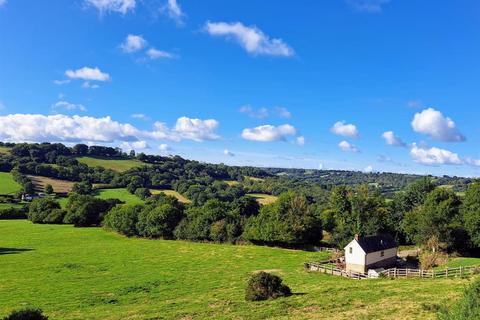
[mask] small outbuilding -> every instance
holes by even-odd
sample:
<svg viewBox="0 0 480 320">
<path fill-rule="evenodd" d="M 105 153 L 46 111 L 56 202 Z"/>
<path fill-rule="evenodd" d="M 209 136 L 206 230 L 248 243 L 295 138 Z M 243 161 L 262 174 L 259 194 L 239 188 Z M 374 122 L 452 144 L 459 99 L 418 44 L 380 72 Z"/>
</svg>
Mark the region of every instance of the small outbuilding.
<svg viewBox="0 0 480 320">
<path fill-rule="evenodd" d="M 396 263 L 398 246 L 394 238 L 389 235 L 363 236 L 356 235 L 354 239 L 344 248 L 345 252 L 345 267 L 347 271 L 350 271 L 366 273 L 370 269 L 387 268 L 394 267 Z"/>
</svg>

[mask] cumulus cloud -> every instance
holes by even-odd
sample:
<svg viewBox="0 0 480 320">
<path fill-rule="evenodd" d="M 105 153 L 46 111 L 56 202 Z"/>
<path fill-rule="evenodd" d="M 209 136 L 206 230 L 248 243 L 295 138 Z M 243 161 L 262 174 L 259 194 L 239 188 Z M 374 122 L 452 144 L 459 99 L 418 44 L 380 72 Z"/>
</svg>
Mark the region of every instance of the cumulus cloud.
<svg viewBox="0 0 480 320">
<path fill-rule="evenodd" d="M 466 163 L 472 166 L 479 167 L 480 167 L 480 159 L 466 158 L 465 160 L 465 164 Z"/>
<path fill-rule="evenodd" d="M 305 138 L 304 136 L 300 136 L 296 138 L 296 144 L 300 146 L 304 146 L 305 144 Z"/>
<path fill-rule="evenodd" d="M 365 167 L 363 171 L 366 173 L 372 173 L 374 169 L 373 170 L 373 166 L 369 165 L 370 166 Z"/>
<path fill-rule="evenodd" d="M 448 150 L 442 149 L 435 147 L 427 148 L 421 147 L 414 143 L 411 148 L 410 153 L 411 157 L 418 163 L 426 165 L 440 165 L 444 164 L 453 165 L 459 165 L 463 163 L 462 159 L 455 153 Z"/>
<path fill-rule="evenodd" d="M 131 142 L 123 142 L 120 146 L 121 149 L 125 151 L 129 151 L 133 150 L 137 151 L 138 150 L 143 150 L 148 149 L 150 148 L 147 142 L 145 141 L 135 141 Z"/>
<path fill-rule="evenodd" d="M 292 116 L 291 112 L 288 109 L 284 107 L 275 107 L 275 110 L 279 117 L 286 118 L 291 118 Z"/>
<path fill-rule="evenodd" d="M 220 139 L 215 131 L 219 125 L 217 121 L 212 119 L 208 120 L 192 119 L 185 117 L 179 118 L 174 127 L 170 129 L 164 123 L 156 122 L 153 130 L 149 131 L 140 130 L 127 123 L 120 123 L 109 117 L 97 118 L 85 116 L 50 115 L 32 114 L 12 114 L 0 117 L 0 140 L 15 142 L 42 142 L 46 141 L 75 142 L 83 141 L 92 142 L 102 142 L 109 143 L 117 141 L 129 142 L 140 141 L 149 139 L 156 140 L 170 140 L 175 141 L 188 140 L 199 141 Z"/>
<path fill-rule="evenodd" d="M 75 110 L 83 111 L 84 112 L 88 110 L 81 104 L 76 104 L 63 100 L 59 100 L 61 101 L 58 101 L 52 105 L 52 109 L 58 110 L 59 109 L 63 109 L 72 111 Z"/>
<path fill-rule="evenodd" d="M 231 150 L 225 149 L 223 152 L 224 155 L 231 157 L 235 156 L 235 154 L 230 151 Z"/>
<path fill-rule="evenodd" d="M 406 147 L 406 143 L 402 141 L 400 137 L 396 135 L 395 134 L 393 131 L 387 131 L 382 134 L 382 138 L 384 139 L 387 144 L 393 146 Z"/>
<path fill-rule="evenodd" d="M 294 50 L 281 39 L 271 38 L 255 26 L 248 27 L 239 22 L 230 23 L 224 22 L 209 22 L 206 23 L 204 28 L 206 32 L 213 36 L 220 36 L 233 39 L 239 43 L 248 53 L 255 55 L 265 55 L 289 57 L 294 55 Z"/>
<path fill-rule="evenodd" d="M 456 127 L 455 122 L 448 117 L 446 117 L 440 112 L 432 108 L 429 108 L 415 114 L 414 118 L 411 124 L 414 131 L 418 133 L 424 134 L 429 136 L 433 139 L 446 142 L 456 142 L 465 141 L 465 137 L 460 133 Z"/>
<path fill-rule="evenodd" d="M 356 10 L 362 12 L 374 13 L 378 13 L 382 12 L 383 8 L 383 5 L 387 4 L 391 1 L 389 0 L 347 0 L 347 3 Z"/>
<path fill-rule="evenodd" d="M 110 79 L 110 75 L 107 73 L 102 72 L 98 67 L 92 68 L 88 67 L 84 67 L 76 70 L 67 70 L 65 73 L 66 76 L 71 79 L 79 79 L 87 81 L 107 81 Z"/>
<path fill-rule="evenodd" d="M 247 115 L 252 118 L 254 118 L 261 119 L 269 117 L 271 113 L 272 114 L 276 115 L 281 118 L 291 118 L 292 115 L 288 109 L 284 107 L 275 107 L 272 111 L 267 108 L 264 107 L 257 109 L 252 108 L 249 104 L 244 106 L 240 107 L 239 112 L 243 113 Z"/>
<path fill-rule="evenodd" d="M 359 132 L 356 126 L 352 124 L 346 124 L 345 121 L 337 121 L 330 130 L 333 133 L 337 135 L 353 138 L 358 138 L 359 134 Z"/>
<path fill-rule="evenodd" d="M 82 88 L 89 89 L 97 89 L 101 87 L 97 84 L 93 84 L 89 81 L 85 81 L 82 85 Z"/>
<path fill-rule="evenodd" d="M 296 128 L 288 124 L 278 126 L 268 125 L 264 125 L 253 128 L 248 128 L 244 129 L 242 133 L 242 137 L 247 140 L 263 142 L 282 141 L 287 141 L 291 137 L 295 138 L 297 132 Z"/>
<path fill-rule="evenodd" d="M 126 13 L 135 9 L 136 4 L 136 0 L 85 0 L 85 3 L 89 6 L 96 8 L 101 14 L 111 12 L 117 12 L 122 14 L 126 14 Z"/>
<path fill-rule="evenodd" d="M 161 152 L 167 152 L 172 150 L 172 148 L 167 144 L 160 144 L 158 147 Z"/>
<path fill-rule="evenodd" d="M 147 41 L 142 37 L 144 36 L 138 35 L 128 34 L 127 36 L 120 46 L 123 52 L 128 53 L 132 53 L 141 50 L 147 46 Z"/>
<path fill-rule="evenodd" d="M 136 113 L 131 115 L 132 118 L 142 120 L 147 121 L 151 120 L 149 119 L 151 118 L 146 115 L 142 113 Z"/>
<path fill-rule="evenodd" d="M 184 21 L 185 15 L 182 10 L 180 5 L 178 4 L 177 0 L 168 0 L 165 6 L 161 7 L 160 11 L 164 13 L 178 25 L 180 26 L 184 25 Z"/>
<path fill-rule="evenodd" d="M 342 151 L 347 152 L 358 153 L 360 152 L 359 148 L 352 144 L 346 141 L 341 141 L 338 146 Z"/>
<path fill-rule="evenodd" d="M 149 58 L 153 60 L 162 58 L 171 59 L 175 58 L 175 55 L 166 51 L 158 50 L 154 48 L 149 48 L 146 53 Z"/>
</svg>

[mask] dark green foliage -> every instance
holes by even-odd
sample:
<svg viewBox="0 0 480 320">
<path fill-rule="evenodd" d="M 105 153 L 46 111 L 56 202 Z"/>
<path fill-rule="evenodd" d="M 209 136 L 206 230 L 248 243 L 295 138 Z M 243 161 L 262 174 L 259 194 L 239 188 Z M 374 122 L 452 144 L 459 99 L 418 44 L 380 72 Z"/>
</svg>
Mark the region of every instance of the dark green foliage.
<svg viewBox="0 0 480 320">
<path fill-rule="evenodd" d="M 438 318 L 440 320 L 475 320 L 480 319 L 480 280 L 476 279 L 465 291 L 462 298 L 452 307 L 448 310 L 444 310 L 439 313 Z"/>
<path fill-rule="evenodd" d="M 312 208 L 305 197 L 291 192 L 281 195 L 275 204 L 262 207 L 258 216 L 251 217 L 248 221 L 244 234 L 245 239 L 256 242 L 275 244 L 295 244 L 318 243 L 322 238 L 321 220 L 316 215 Z"/>
<path fill-rule="evenodd" d="M 46 194 L 53 194 L 54 192 L 53 186 L 51 184 L 47 184 L 47 186 L 46 184 L 44 189 L 46 190 L 44 190 Z"/>
<path fill-rule="evenodd" d="M 69 195 L 67 206 L 67 213 L 64 219 L 64 223 L 70 224 L 74 224 L 74 226 L 79 227 L 97 226 L 101 224 L 104 215 L 119 203 L 119 201 L 115 199 L 102 200 L 88 195 L 81 195 L 73 193 Z"/>
<path fill-rule="evenodd" d="M 66 213 L 64 210 L 60 209 L 54 209 L 44 218 L 43 223 L 50 224 L 62 224 Z"/>
<path fill-rule="evenodd" d="M 134 194 L 141 199 L 144 200 L 147 198 L 149 198 L 151 195 L 151 193 L 149 189 L 147 188 L 137 188 Z"/>
<path fill-rule="evenodd" d="M 291 296 L 291 292 L 290 288 L 282 283 L 283 282 L 281 278 L 275 275 L 270 274 L 265 272 L 260 272 L 252 275 L 247 284 L 245 292 L 245 297 L 246 301 L 261 301 L 271 299 L 275 299 L 281 297 L 286 297 Z"/>
<path fill-rule="evenodd" d="M 470 237 L 472 242 L 475 247 L 480 247 L 480 182 L 476 182 L 470 186 L 466 192 L 461 209 L 462 218 L 463 218 L 465 227 Z"/>
<path fill-rule="evenodd" d="M 145 207 L 139 214 L 137 228 L 140 236 L 151 238 L 163 238 L 168 239 L 173 237 L 173 232 L 175 228 L 181 220 L 183 216 L 183 212 L 179 207 L 166 203 Z"/>
<path fill-rule="evenodd" d="M 0 220 L 12 219 L 27 219 L 28 207 L 24 206 L 25 207 L 15 208 L 10 208 L 0 209 Z"/>
<path fill-rule="evenodd" d="M 56 209 L 60 209 L 60 204 L 56 201 L 50 198 L 35 198 L 30 204 L 28 215 L 28 219 L 34 223 L 45 223 L 45 220 L 52 211 Z"/>
<path fill-rule="evenodd" d="M 75 183 L 72 188 L 72 192 L 75 193 L 82 195 L 88 195 L 92 193 L 93 189 L 92 184 L 84 181 L 84 182 Z"/>
<path fill-rule="evenodd" d="M 3 320 L 48 320 L 48 317 L 44 315 L 41 309 L 33 308 L 27 308 L 20 310 L 11 312 L 8 316 L 4 317 Z"/>
<path fill-rule="evenodd" d="M 140 234 L 137 229 L 138 217 L 139 214 L 145 207 L 141 205 L 123 205 L 121 206 L 117 206 L 115 207 L 107 213 L 104 219 L 103 224 L 106 228 L 113 230 L 127 236 L 135 236 Z"/>
</svg>

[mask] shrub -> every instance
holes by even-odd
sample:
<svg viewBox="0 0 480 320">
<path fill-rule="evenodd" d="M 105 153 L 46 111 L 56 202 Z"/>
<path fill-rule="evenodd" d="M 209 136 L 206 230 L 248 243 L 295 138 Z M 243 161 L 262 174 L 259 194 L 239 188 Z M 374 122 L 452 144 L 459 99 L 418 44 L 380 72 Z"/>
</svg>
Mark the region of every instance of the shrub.
<svg viewBox="0 0 480 320">
<path fill-rule="evenodd" d="M 466 289 L 461 300 L 448 310 L 444 310 L 439 313 L 438 318 L 441 320 L 473 320 L 480 319 L 480 279 L 477 279 L 471 286 Z"/>
<path fill-rule="evenodd" d="M 60 209 L 54 209 L 44 218 L 43 223 L 50 224 L 62 224 L 66 213 L 64 210 Z"/>
<path fill-rule="evenodd" d="M 9 208 L 1 209 L 0 212 L 0 220 L 5 219 L 27 219 L 27 214 L 28 210 L 25 206 L 20 208 Z"/>
<path fill-rule="evenodd" d="M 169 204 L 161 204 L 156 206 L 148 206 L 139 214 L 137 228 L 141 236 L 152 238 L 172 238 L 174 229 L 179 223 L 183 216 L 183 212 L 179 208 Z"/>
<path fill-rule="evenodd" d="M 32 201 L 29 208 L 28 219 L 34 223 L 44 223 L 44 219 L 55 209 L 60 209 L 60 204 L 56 201 L 50 198 L 37 198 Z"/>
<path fill-rule="evenodd" d="M 28 308 L 20 310 L 11 312 L 8 316 L 3 318 L 3 320 L 48 320 L 48 317 L 44 315 L 41 309 L 31 308 Z"/>
<path fill-rule="evenodd" d="M 45 193 L 48 194 L 53 194 L 54 192 L 54 190 L 51 184 L 47 184 L 46 186 L 45 184 Z"/>
<path fill-rule="evenodd" d="M 115 199 L 108 199 L 106 200 L 98 199 L 92 196 L 86 195 L 81 195 L 73 193 L 69 197 L 67 205 L 67 213 L 64 219 L 64 223 L 73 224 L 77 227 L 83 227 L 100 225 L 103 219 L 104 214 L 109 211 L 119 203 L 119 200 Z"/>
<path fill-rule="evenodd" d="M 84 182 L 75 183 L 72 188 L 72 192 L 75 193 L 82 195 L 88 195 L 92 193 L 93 188 L 91 183 L 83 181 Z"/>
<path fill-rule="evenodd" d="M 281 297 L 286 297 L 291 295 L 291 291 L 289 287 L 283 284 L 282 283 L 282 279 L 279 277 L 265 272 L 261 272 L 256 274 L 252 275 L 248 282 L 245 294 L 245 299 L 248 301 L 259 301 L 271 299 L 275 299 Z"/>
<path fill-rule="evenodd" d="M 150 197 L 151 195 L 151 193 L 149 189 L 145 188 L 137 188 L 134 194 L 141 199 L 144 200 Z"/>
<path fill-rule="evenodd" d="M 145 207 L 141 205 L 124 205 L 122 206 L 117 206 L 108 212 L 105 217 L 103 223 L 104 227 L 115 231 L 128 236 L 135 236 L 139 234 L 137 228 L 138 216 L 140 212 Z"/>
</svg>

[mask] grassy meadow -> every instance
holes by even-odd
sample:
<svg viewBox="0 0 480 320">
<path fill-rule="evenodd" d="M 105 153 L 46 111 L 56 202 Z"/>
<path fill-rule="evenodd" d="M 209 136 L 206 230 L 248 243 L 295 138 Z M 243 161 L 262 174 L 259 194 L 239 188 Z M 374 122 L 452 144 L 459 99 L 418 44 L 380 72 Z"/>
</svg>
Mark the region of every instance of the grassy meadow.
<svg viewBox="0 0 480 320">
<path fill-rule="evenodd" d="M 54 192 L 59 193 L 66 193 L 70 192 L 75 182 L 63 180 L 46 177 L 40 176 L 27 175 L 35 186 L 35 190 L 38 192 L 44 192 L 46 184 L 50 184 L 53 188 Z"/>
<path fill-rule="evenodd" d="M 327 258 L 324 254 L 256 246 L 240 246 L 128 238 L 96 228 L 76 228 L 66 225 L 36 225 L 23 221 L 0 221 L 0 269 L 3 277 L 0 283 L 0 317 L 17 308 L 32 305 L 40 307 L 53 319 L 344 319 L 434 319 L 436 304 L 450 304 L 457 298 L 470 280 L 458 279 L 355 280 L 304 271 L 303 262 Z M 244 287 L 250 273 L 265 270 L 280 275 L 295 293 L 292 297 L 270 301 L 250 303 L 244 301 Z"/>
<path fill-rule="evenodd" d="M 9 154 L 10 152 L 10 148 L 6 147 L 0 147 L 0 154 Z"/>
<path fill-rule="evenodd" d="M 9 173 L 4 172 L 0 172 L 0 195 L 9 195 L 14 194 L 21 190 L 21 186 L 15 181 L 13 179 L 12 175 Z"/>
<path fill-rule="evenodd" d="M 157 189 L 150 189 L 150 191 L 153 195 L 156 194 L 163 193 L 169 196 L 171 196 L 177 198 L 179 202 L 186 203 L 191 203 L 191 201 L 187 198 L 178 192 L 174 190 L 164 189 L 159 190 Z"/>
<path fill-rule="evenodd" d="M 117 172 L 123 172 L 133 168 L 143 166 L 148 164 L 142 162 L 137 160 L 123 159 L 106 159 L 91 157 L 78 157 L 76 158 L 80 163 L 84 163 L 90 167 L 102 167 L 106 169 L 110 169 Z"/>
<path fill-rule="evenodd" d="M 101 199 L 117 199 L 131 205 L 140 204 L 144 203 L 145 202 L 135 195 L 128 192 L 127 189 L 123 188 L 117 188 L 115 189 L 101 189 L 96 192 L 96 197 L 100 198 Z"/>
<path fill-rule="evenodd" d="M 272 195 L 256 193 L 247 194 L 256 199 L 260 204 L 265 205 L 271 204 L 275 202 L 276 201 L 278 197 Z"/>
</svg>

